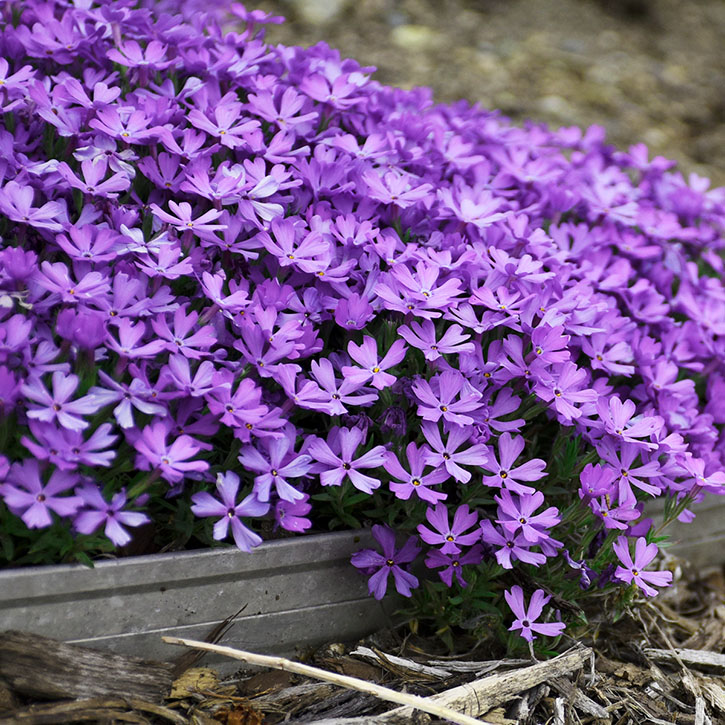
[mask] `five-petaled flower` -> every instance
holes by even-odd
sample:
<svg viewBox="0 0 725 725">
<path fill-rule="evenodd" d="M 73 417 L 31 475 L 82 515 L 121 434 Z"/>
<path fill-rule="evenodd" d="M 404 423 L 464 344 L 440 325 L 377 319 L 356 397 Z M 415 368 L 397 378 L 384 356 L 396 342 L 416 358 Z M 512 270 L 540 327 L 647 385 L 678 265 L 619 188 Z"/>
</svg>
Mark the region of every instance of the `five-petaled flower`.
<svg viewBox="0 0 725 725">
<path fill-rule="evenodd" d="M 386 526 L 378 524 L 372 526 L 373 536 L 380 545 L 382 550 L 382 554 L 372 549 L 365 549 L 352 554 L 351 563 L 371 576 L 368 583 L 369 592 L 378 600 L 382 599 L 386 592 L 389 575 L 392 573 L 397 591 L 403 596 L 410 597 L 412 589 L 417 588 L 419 583 L 417 578 L 401 566 L 415 560 L 420 550 L 416 542 L 416 537 L 410 536 L 401 549 L 396 549 L 394 531 Z"/>
<path fill-rule="evenodd" d="M 527 608 L 522 588 L 518 585 L 514 585 L 511 589 L 504 592 L 505 599 L 516 618 L 509 628 L 510 631 L 520 630 L 520 636 L 529 642 L 537 638 L 534 633 L 555 637 L 562 633 L 565 628 L 565 624 L 561 622 L 551 622 L 545 623 L 536 621 L 542 614 L 545 606 L 551 598 L 541 589 L 537 589 L 531 596 L 530 602 Z"/>
</svg>

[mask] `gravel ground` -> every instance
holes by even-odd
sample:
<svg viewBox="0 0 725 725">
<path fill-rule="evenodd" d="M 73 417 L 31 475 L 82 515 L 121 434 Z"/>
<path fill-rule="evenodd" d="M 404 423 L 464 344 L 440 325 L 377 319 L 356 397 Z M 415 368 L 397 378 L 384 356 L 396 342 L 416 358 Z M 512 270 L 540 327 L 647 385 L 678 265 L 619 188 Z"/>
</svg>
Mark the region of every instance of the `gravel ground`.
<svg viewBox="0 0 725 725">
<path fill-rule="evenodd" d="M 287 23 L 269 29 L 269 41 L 304 46 L 323 40 L 364 65 L 377 66 L 376 78 L 383 83 L 405 87 L 432 86 L 436 101 L 451 102 L 464 98 L 501 111 L 517 122 L 530 118 L 556 126 L 602 124 L 611 142 L 622 148 L 643 141 L 656 153 L 679 161 L 681 170 L 710 177 L 717 186 L 725 183 L 725 2 L 720 0 L 455 0 L 258 0 L 247 4 L 286 16 Z"/>
</svg>

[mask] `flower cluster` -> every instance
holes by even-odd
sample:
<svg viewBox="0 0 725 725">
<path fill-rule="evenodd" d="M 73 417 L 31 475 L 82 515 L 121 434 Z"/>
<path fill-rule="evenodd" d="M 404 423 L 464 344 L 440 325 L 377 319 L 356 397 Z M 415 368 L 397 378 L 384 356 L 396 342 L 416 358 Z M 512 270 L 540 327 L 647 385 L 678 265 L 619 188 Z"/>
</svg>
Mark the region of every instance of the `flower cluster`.
<svg viewBox="0 0 725 725">
<path fill-rule="evenodd" d="M 671 580 L 667 572 L 642 572 L 658 551 L 643 503 L 660 495 L 674 500 L 679 517 L 692 519 L 689 502 L 724 490 L 725 292 L 722 282 L 725 191 L 692 174 L 688 180 L 639 144 L 622 153 L 606 145 L 602 129 L 515 127 L 499 114 L 466 104 L 435 106 L 426 88 L 408 91 L 382 86 L 364 68 L 321 43 L 308 49 L 267 45 L 263 25 L 280 20 L 234 3 L 230 20 L 208 3 L 24 0 L 0 7 L 0 459 L 0 527 L 18 518 L 31 530 L 61 524 L 80 537 L 102 531 L 116 546 L 128 544 L 132 531 L 180 501 L 221 540 L 231 533 L 242 550 L 258 545 L 261 520 L 293 533 L 326 525 L 314 517 L 332 508 L 342 522 L 372 520 L 384 553 L 359 552 L 352 563 L 370 575 L 370 593 L 382 598 L 391 572 L 399 592 L 409 596 L 420 580 L 406 568 L 419 555 L 447 586 L 466 587 L 468 572 L 486 563 L 502 572 L 523 567 L 543 582 L 578 569 L 581 589 L 632 582 L 649 595 Z M 557 624 L 531 626 L 548 599 L 537 589 L 527 612 L 520 588 L 506 593 L 524 638 L 561 631 Z M 396 550 L 396 530 L 410 538 Z"/>
</svg>

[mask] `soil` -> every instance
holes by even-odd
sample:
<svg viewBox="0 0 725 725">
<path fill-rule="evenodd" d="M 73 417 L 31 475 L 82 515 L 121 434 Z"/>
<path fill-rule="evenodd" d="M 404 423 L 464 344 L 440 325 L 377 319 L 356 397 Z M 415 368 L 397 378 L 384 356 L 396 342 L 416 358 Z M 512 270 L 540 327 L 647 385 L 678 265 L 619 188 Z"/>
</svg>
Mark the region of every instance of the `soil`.
<svg viewBox="0 0 725 725">
<path fill-rule="evenodd" d="M 465 99 L 502 112 L 517 123 L 529 119 L 559 126 L 602 124 L 611 142 L 621 148 L 644 141 L 655 153 L 679 161 L 682 172 L 708 176 L 715 185 L 725 185 L 725 55 L 722 44 L 725 33 L 725 3 L 718 0 L 530 0 L 258 0 L 247 3 L 286 17 L 287 22 L 268 31 L 269 42 L 307 46 L 322 40 L 363 64 L 378 67 L 374 78 L 385 84 L 404 87 L 429 86 L 440 103 Z"/>
</svg>

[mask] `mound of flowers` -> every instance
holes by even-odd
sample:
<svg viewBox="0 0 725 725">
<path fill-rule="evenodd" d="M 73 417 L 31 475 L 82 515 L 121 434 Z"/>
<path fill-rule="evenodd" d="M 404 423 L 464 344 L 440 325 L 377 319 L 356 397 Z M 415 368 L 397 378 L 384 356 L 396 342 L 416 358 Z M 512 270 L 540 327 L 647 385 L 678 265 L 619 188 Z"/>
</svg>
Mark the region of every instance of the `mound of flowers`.
<svg viewBox="0 0 725 725">
<path fill-rule="evenodd" d="M 23 0 L 2 6 L 0 66 L 0 477 L 0 555 L 6 565 L 87 559 L 128 544 L 141 529 L 162 545 L 232 539 L 244 551 L 262 542 L 261 535 L 371 524 L 381 549 L 357 552 L 351 562 L 369 577 L 370 593 L 381 598 L 392 583 L 401 594 L 460 599 L 475 580 L 481 609 L 500 613 L 525 639 L 562 632 L 544 606 L 635 585 L 648 596 L 672 581 L 670 572 L 649 570 L 662 534 L 642 512 L 646 500 L 665 496 L 667 518 L 691 519 L 690 502 L 724 491 L 725 291 L 721 282 L 725 191 L 692 174 L 687 180 L 664 157 L 650 158 L 642 144 L 622 153 L 605 144 L 603 129 L 515 127 L 500 115 L 465 103 L 433 106 L 428 90 L 387 88 L 323 43 L 306 49 L 265 44 L 263 25 L 282 20 L 233 4 L 231 19 L 198 4 Z"/>
</svg>

